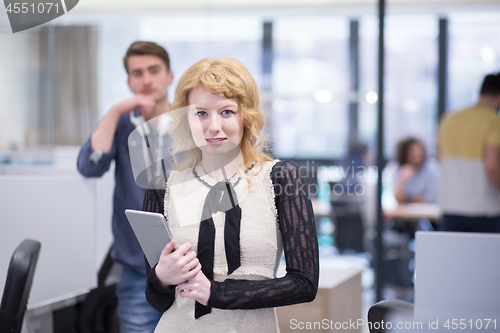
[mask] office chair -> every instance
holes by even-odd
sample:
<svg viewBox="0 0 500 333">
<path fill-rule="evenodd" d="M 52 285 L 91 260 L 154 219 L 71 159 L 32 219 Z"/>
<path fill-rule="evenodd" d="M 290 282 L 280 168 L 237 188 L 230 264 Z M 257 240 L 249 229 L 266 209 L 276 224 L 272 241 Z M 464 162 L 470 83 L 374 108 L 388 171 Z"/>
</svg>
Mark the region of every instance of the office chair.
<svg viewBox="0 0 500 333">
<path fill-rule="evenodd" d="M 384 328 L 379 325 L 383 322 L 387 323 L 389 321 L 395 316 L 397 316 L 400 318 L 405 318 L 409 322 L 413 321 L 413 316 L 414 308 L 413 304 L 408 303 L 403 301 L 393 299 L 391 300 L 387 300 L 381 301 L 371 306 L 368 312 L 368 320 L 371 324 L 370 333 L 381 333 L 385 332 Z"/>
<path fill-rule="evenodd" d="M 20 333 L 29 295 L 33 281 L 34 273 L 38 258 L 41 246 L 40 242 L 32 240 L 26 239 L 17 247 L 12 256 L 9 266 L 4 290 L 0 307 L 0 333 Z"/>
</svg>

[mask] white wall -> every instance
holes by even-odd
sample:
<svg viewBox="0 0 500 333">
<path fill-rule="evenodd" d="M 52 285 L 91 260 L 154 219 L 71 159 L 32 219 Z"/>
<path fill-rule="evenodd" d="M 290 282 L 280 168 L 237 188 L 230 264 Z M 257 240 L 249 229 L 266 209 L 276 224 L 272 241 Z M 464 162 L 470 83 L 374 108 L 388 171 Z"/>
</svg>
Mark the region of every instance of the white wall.
<svg viewBox="0 0 500 333">
<path fill-rule="evenodd" d="M 112 243 L 111 225 L 112 193 L 114 186 L 114 173 L 112 169 L 99 179 L 85 179 L 76 171 L 76 161 L 77 147 L 56 149 L 54 165 L 34 167 L 0 167 L 0 292 L 3 292 L 9 261 L 14 250 L 26 237 L 41 242 L 41 250 L 28 305 L 29 310 L 82 294 L 97 286 L 97 274 Z"/>
</svg>

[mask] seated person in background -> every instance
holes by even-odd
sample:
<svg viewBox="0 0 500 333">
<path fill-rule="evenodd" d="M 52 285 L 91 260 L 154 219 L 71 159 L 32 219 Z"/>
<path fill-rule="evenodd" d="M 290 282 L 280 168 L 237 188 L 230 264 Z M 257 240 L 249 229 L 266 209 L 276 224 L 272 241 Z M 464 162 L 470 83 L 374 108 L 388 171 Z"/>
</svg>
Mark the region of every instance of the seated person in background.
<svg viewBox="0 0 500 333">
<path fill-rule="evenodd" d="M 424 145 L 420 140 L 410 137 L 398 143 L 396 157 L 399 167 L 395 175 L 394 195 L 398 203 L 434 203 L 437 199 L 437 192 L 438 180 L 436 168 L 428 162 L 426 150 Z"/>
<path fill-rule="evenodd" d="M 319 261 L 317 237 L 312 206 L 307 194 L 300 189 L 304 181 L 299 175 L 296 165 L 288 161 L 273 160 L 256 149 L 261 143 L 260 132 L 264 125 L 264 116 L 259 107 L 259 93 L 253 78 L 241 63 L 231 58 L 202 59 L 188 69 L 180 79 L 175 94 L 172 133 L 177 142 L 172 152 L 186 151 L 186 160 L 169 173 L 167 183 L 162 179 L 157 187 L 146 191 L 143 210 L 164 213 L 174 238 L 163 250 L 158 264 L 149 271 L 146 296 L 151 305 L 163 314 L 154 332 L 278 332 L 278 325 L 274 307 L 312 301 L 317 293 L 319 273 Z M 279 279 L 275 276 L 284 249 L 287 274 Z"/>
<path fill-rule="evenodd" d="M 427 156 L 424 144 L 416 138 L 410 137 L 399 142 L 397 146 L 395 159 L 389 162 L 384 170 L 384 187 L 388 194 L 392 191 L 394 195 L 391 199 L 391 205 L 414 203 L 435 203 L 437 199 L 438 182 L 437 167 Z M 412 256 L 410 243 L 415 237 L 416 230 L 435 230 L 438 225 L 432 225 L 428 219 L 422 218 L 417 221 L 400 218 L 389 218 L 384 221 L 385 229 L 383 233 L 385 251 L 387 255 L 392 252 L 391 259 L 387 261 L 386 284 L 406 288 L 412 288 L 413 284 L 412 279 L 413 271 L 409 268 Z M 411 297 L 410 294 L 404 294 L 399 297 Z"/>
<path fill-rule="evenodd" d="M 387 205 L 386 209 L 394 209 L 396 204 L 417 203 L 436 203 L 438 192 L 438 173 L 437 164 L 430 160 L 427 156 L 426 150 L 423 142 L 418 139 L 413 137 L 409 137 L 399 142 L 397 146 L 395 159 L 390 161 L 385 168 L 383 175 L 384 190 L 388 190 L 387 193 L 394 193 L 385 198 Z M 418 225 L 413 222 L 399 219 L 390 219 L 385 222 L 386 226 L 395 231 L 406 234 L 409 240 L 413 238 L 416 231 L 420 228 L 427 230 L 437 229 L 437 225 L 431 224 L 429 220 L 425 219 L 420 219 Z"/>
</svg>

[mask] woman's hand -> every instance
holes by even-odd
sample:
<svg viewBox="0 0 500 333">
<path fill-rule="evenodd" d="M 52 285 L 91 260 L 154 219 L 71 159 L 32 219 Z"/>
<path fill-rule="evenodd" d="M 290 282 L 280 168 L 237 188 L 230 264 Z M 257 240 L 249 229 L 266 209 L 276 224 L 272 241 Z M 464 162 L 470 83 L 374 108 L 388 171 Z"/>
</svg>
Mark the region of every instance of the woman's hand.
<svg viewBox="0 0 500 333">
<path fill-rule="evenodd" d="M 180 296 L 185 298 L 189 298 L 193 299 L 203 305 L 207 305 L 208 301 L 210 297 L 211 283 L 201 270 L 197 275 L 185 282 L 178 285 L 177 287 L 179 291 Z"/>
<path fill-rule="evenodd" d="M 416 170 L 414 166 L 409 164 L 405 164 L 400 167 L 399 175 L 394 188 L 394 195 L 399 204 L 404 203 L 408 201 L 406 197 L 405 189 L 405 185 L 408 180 L 412 177 L 413 177 L 416 172 Z"/>
<path fill-rule="evenodd" d="M 201 266 L 195 252 L 191 251 L 192 245 L 188 243 L 183 244 L 175 250 L 175 240 L 173 240 L 167 244 L 161 253 L 159 261 L 155 269 L 155 272 L 162 285 L 166 287 L 176 285 L 193 278 L 201 271 Z"/>
<path fill-rule="evenodd" d="M 400 172 L 400 177 L 399 177 L 401 181 L 405 182 L 415 175 L 416 171 L 416 168 L 412 165 L 408 164 L 406 164 L 402 166 Z"/>
</svg>

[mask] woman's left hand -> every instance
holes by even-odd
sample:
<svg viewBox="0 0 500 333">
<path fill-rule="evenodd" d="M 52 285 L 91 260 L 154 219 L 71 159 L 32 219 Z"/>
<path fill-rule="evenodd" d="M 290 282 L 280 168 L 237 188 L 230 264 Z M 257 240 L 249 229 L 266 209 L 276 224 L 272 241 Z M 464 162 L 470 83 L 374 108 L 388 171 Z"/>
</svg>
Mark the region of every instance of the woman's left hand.
<svg viewBox="0 0 500 333">
<path fill-rule="evenodd" d="M 203 305 L 207 305 L 210 295 L 211 283 L 201 270 L 200 270 L 196 276 L 177 286 L 179 293 L 181 297 L 194 299 L 198 302 Z"/>
</svg>

